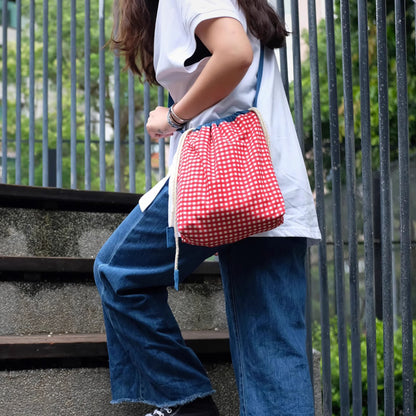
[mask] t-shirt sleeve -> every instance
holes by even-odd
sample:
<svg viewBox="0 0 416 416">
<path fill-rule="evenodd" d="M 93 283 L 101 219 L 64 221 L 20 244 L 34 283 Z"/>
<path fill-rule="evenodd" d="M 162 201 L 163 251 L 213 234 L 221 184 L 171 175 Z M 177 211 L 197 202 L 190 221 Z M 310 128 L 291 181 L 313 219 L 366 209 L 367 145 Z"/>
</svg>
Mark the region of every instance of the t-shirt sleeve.
<svg viewBox="0 0 416 416">
<path fill-rule="evenodd" d="M 235 4 L 232 0 L 176 0 L 178 7 L 179 7 L 185 28 L 190 34 L 194 34 L 197 26 L 203 21 L 215 18 L 224 17 L 229 17 L 234 18 L 242 23 L 244 27 L 245 23 L 243 20 L 241 13 Z"/>
</svg>

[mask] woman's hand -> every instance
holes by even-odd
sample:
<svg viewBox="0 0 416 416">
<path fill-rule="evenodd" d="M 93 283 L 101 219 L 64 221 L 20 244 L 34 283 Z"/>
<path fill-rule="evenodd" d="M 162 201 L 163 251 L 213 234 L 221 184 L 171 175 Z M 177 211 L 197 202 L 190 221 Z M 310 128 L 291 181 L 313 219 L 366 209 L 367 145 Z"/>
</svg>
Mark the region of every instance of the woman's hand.
<svg viewBox="0 0 416 416">
<path fill-rule="evenodd" d="M 176 130 L 168 124 L 167 120 L 168 108 L 159 106 L 149 113 L 149 117 L 146 126 L 147 130 L 149 134 L 152 138 L 163 138 L 171 136 Z"/>
</svg>

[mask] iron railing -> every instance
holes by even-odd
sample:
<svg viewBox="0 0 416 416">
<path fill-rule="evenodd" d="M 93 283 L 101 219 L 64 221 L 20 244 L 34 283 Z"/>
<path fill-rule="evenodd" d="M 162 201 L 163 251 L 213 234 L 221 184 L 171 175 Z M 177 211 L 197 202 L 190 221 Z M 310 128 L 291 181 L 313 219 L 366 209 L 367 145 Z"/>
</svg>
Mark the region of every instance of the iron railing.
<svg viewBox="0 0 416 416">
<path fill-rule="evenodd" d="M 323 414 L 376 415 L 382 409 L 385 415 L 414 415 L 414 336 L 412 327 L 415 296 L 415 189 L 410 187 L 411 178 L 416 176 L 415 142 L 416 126 L 408 99 L 409 88 L 415 90 L 416 58 L 415 30 L 416 4 L 414 0 L 395 0 L 394 6 L 385 0 L 289 1 L 277 0 L 276 6 L 292 31 L 290 47 L 280 50 L 279 61 L 286 92 L 294 111 L 295 124 L 311 177 L 323 238 L 318 247 L 311 249 L 309 259 L 308 347 L 320 348 L 322 355 Z M 165 174 L 165 139 L 153 143 L 143 126 L 152 106 L 166 104 L 166 95 L 162 88 L 142 87 L 130 72 L 121 71 L 119 57 L 110 54 L 105 47 L 111 28 L 111 0 L 56 2 L 28 0 L 1 1 L 2 15 L 1 182 L 6 183 L 143 193 Z M 334 315 L 336 319 L 337 349 L 331 344 Z M 399 319 L 402 337 L 401 348 L 395 346 Z M 383 362 L 377 361 L 377 345 L 383 345 Z M 395 360 L 401 361 L 401 376 L 395 375 Z M 382 336 L 377 331 L 377 318 L 382 320 Z M 395 403 L 395 397 L 402 392 L 403 404 Z M 319 346 L 314 335 L 316 325 L 319 329 Z M 396 252 L 400 254 L 400 267 L 396 265 Z M 375 124 L 373 108 L 379 108 Z M 332 385 L 336 373 L 339 386 Z M 15 23 L 9 28 L 10 15 Z M 376 63 L 376 80 L 372 69 Z M 324 11 L 325 20 L 318 18 Z M 362 344 L 365 339 L 364 358 Z M 358 62 L 358 72 L 353 62 Z"/>
</svg>

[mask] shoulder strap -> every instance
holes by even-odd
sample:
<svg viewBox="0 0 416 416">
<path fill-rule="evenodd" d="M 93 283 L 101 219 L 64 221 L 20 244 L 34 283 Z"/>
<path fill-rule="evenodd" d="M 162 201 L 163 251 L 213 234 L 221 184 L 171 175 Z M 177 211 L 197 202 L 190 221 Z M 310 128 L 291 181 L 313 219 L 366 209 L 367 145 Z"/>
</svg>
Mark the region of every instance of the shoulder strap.
<svg viewBox="0 0 416 416">
<path fill-rule="evenodd" d="M 170 94 L 169 92 L 168 97 L 168 107 L 171 107 L 174 103 L 173 99 Z"/>
<path fill-rule="evenodd" d="M 257 107 L 257 102 L 261 84 L 263 74 L 264 60 L 264 45 L 261 45 L 260 55 L 258 71 L 257 75 L 257 79 L 256 92 L 255 97 L 253 103 L 253 107 Z"/>
</svg>

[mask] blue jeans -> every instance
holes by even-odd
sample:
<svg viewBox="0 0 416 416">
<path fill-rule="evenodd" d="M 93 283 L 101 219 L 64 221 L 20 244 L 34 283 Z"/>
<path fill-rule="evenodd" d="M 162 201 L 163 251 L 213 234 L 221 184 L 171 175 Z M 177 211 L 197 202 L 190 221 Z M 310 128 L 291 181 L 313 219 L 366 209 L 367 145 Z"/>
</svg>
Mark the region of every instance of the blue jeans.
<svg viewBox="0 0 416 416">
<path fill-rule="evenodd" d="M 148 403 L 160 407 L 182 404 L 213 393 L 213 389 L 202 365 L 193 351 L 185 345 L 177 323 L 167 303 L 167 286 L 173 285 L 175 248 L 167 239 L 168 186 L 166 185 L 143 214 L 138 205 L 107 241 L 97 256 L 94 267 L 95 280 L 102 300 L 108 347 L 113 404 L 125 401 Z M 305 290 L 304 258 L 307 242 L 302 238 L 249 238 L 237 243 L 217 248 L 198 247 L 180 243 L 179 269 L 181 282 L 205 259 L 218 252 L 225 296 L 232 358 L 240 399 L 240 415 L 313 415 L 313 396 L 305 348 L 305 326 L 304 322 Z"/>
</svg>

